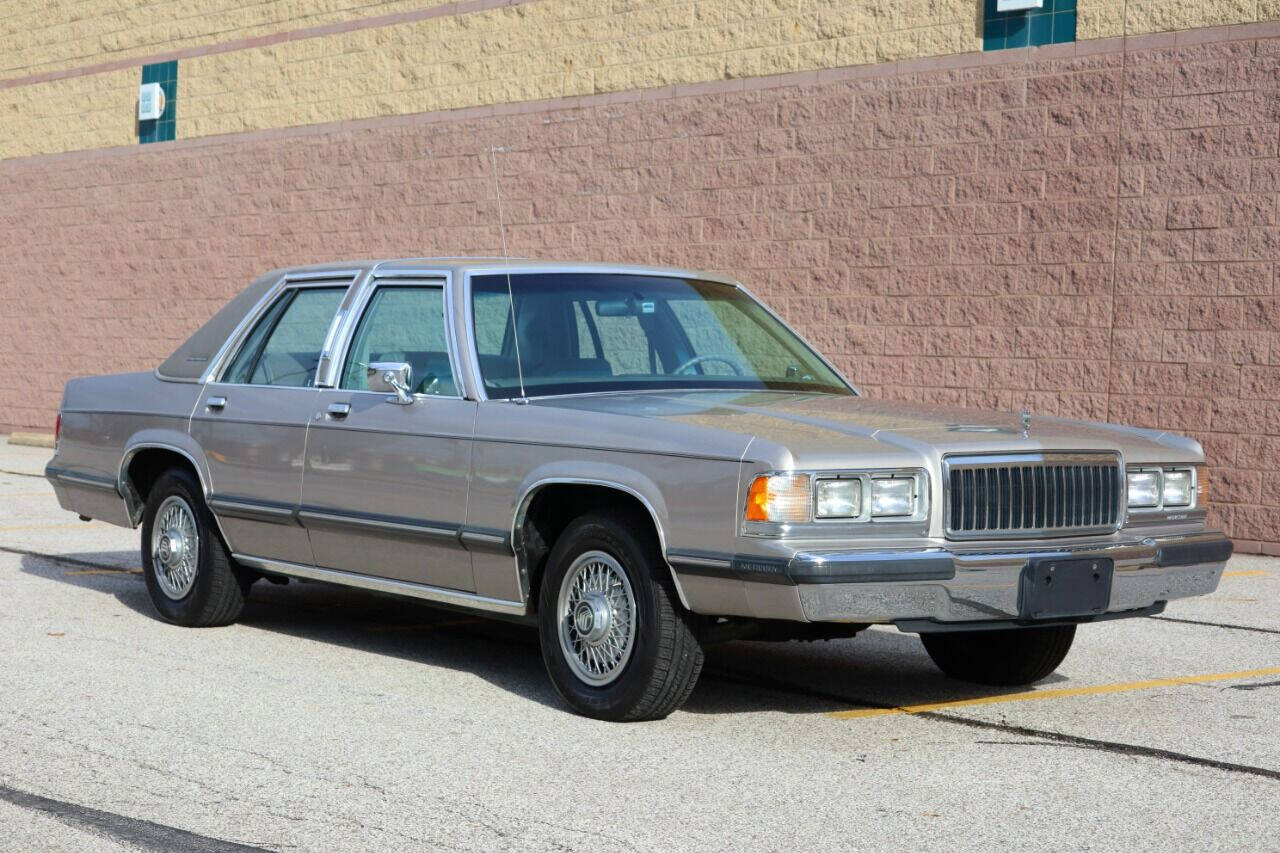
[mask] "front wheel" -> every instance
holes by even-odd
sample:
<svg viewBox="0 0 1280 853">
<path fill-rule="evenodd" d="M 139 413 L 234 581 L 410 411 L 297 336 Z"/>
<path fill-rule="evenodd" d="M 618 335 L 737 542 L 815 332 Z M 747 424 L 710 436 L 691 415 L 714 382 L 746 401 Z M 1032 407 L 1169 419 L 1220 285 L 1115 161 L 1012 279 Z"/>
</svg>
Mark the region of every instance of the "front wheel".
<svg viewBox="0 0 1280 853">
<path fill-rule="evenodd" d="M 622 721 L 661 719 L 683 704 L 694 688 L 704 659 L 690 615 L 680 608 L 656 543 L 636 531 L 643 528 L 639 520 L 621 512 L 599 512 L 573 521 L 558 539 L 548 559 L 539 594 L 539 632 L 544 661 L 557 692 L 578 712 L 598 719 Z"/>
<path fill-rule="evenodd" d="M 973 631 L 925 633 L 920 635 L 926 650 L 937 666 L 947 675 L 957 679 L 986 685 L 1005 686 L 1027 685 L 1047 677 L 1063 662 L 1071 647 L 1076 629 L 1074 625 Z"/>
<path fill-rule="evenodd" d="M 186 471 L 175 469 L 165 473 L 156 481 L 149 494 L 143 516 L 141 549 L 146 586 L 154 606 L 166 621 L 189 627 L 205 627 L 225 625 L 235 621 L 243 610 L 250 576 L 233 564 L 196 480 Z"/>
</svg>

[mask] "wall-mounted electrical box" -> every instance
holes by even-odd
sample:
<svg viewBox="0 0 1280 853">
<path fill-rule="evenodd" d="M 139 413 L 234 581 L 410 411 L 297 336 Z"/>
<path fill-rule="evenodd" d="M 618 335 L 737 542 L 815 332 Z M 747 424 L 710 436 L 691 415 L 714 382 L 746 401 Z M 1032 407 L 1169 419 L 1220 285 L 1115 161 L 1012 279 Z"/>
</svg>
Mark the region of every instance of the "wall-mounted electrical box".
<svg viewBox="0 0 1280 853">
<path fill-rule="evenodd" d="M 141 121 L 158 120 L 164 115 L 166 100 L 164 91 L 160 83 L 148 83 L 140 85 L 138 104 L 138 119 Z"/>
</svg>

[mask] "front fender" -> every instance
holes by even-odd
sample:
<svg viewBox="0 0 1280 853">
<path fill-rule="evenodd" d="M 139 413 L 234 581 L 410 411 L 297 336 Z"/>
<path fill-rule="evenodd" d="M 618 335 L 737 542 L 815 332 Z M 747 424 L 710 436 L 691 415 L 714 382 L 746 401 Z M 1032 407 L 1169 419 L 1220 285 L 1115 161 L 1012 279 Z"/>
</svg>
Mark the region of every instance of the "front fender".
<svg viewBox="0 0 1280 853">
<path fill-rule="evenodd" d="M 644 505 L 654 523 L 664 561 L 667 550 L 667 532 L 670 526 L 666 502 L 660 489 L 653 480 L 636 470 L 616 464 L 596 461 L 574 461 L 562 460 L 540 466 L 531 471 L 520 484 L 512 517 L 511 542 L 519 543 L 519 532 L 522 528 L 529 506 L 540 490 L 548 486 L 560 484 L 590 485 L 616 489 L 637 499 Z M 676 574 L 668 563 L 667 567 L 682 604 L 688 609 L 689 604 Z"/>
<path fill-rule="evenodd" d="M 655 524 L 662 549 L 666 550 L 666 532 L 669 527 L 667 505 L 660 489 L 653 480 L 636 470 L 615 464 L 595 461 L 574 461 L 562 460 L 541 465 L 528 473 L 517 490 L 517 499 L 513 508 L 512 539 L 522 523 L 530 502 L 541 488 L 555 484 L 570 484 L 593 485 L 616 488 L 640 500 L 649 512 Z"/>
</svg>

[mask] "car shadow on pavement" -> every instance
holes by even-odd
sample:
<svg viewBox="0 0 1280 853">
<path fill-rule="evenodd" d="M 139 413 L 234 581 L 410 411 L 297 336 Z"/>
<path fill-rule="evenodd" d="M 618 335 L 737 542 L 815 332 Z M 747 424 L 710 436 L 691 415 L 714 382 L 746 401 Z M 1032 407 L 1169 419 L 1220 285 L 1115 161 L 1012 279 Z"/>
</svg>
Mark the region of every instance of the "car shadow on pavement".
<svg viewBox="0 0 1280 853">
<path fill-rule="evenodd" d="M 565 708 L 544 672 L 536 629 L 524 625 L 453 611 L 405 598 L 319 583 L 293 582 L 283 586 L 260 581 L 254 585 L 239 626 L 469 673 L 502 689 L 552 708 Z M 948 679 L 933 666 L 916 636 L 888 630 L 870 630 L 852 639 L 810 642 L 732 642 L 708 648 L 702 679 L 683 710 L 708 715 L 770 711 L 807 714 L 828 711 L 946 702 L 1016 692 L 1024 688 L 985 688 Z M 37 556 L 23 556 L 20 566 L 25 573 L 110 595 L 141 618 L 158 620 L 137 565 L 136 550 L 70 554 L 56 562 Z M 1041 684 L 1066 680 L 1056 674 Z"/>
</svg>

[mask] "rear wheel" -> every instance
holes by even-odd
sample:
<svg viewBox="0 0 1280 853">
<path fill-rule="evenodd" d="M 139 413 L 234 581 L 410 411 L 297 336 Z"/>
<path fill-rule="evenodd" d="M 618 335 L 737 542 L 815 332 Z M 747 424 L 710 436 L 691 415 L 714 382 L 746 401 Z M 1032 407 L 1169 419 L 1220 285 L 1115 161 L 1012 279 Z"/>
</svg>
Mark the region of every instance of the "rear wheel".
<svg viewBox="0 0 1280 853">
<path fill-rule="evenodd" d="M 680 608 L 663 559 L 652 537 L 637 534 L 641 521 L 624 512 L 599 512 L 577 519 L 562 533 L 548 558 L 539 596 L 539 632 L 545 664 L 558 693 L 578 712 L 598 719 L 625 721 L 661 719 L 683 704 L 694 688 L 704 659 L 694 629 L 693 617 Z"/>
<path fill-rule="evenodd" d="M 1063 662 L 1071 647 L 1076 629 L 1074 625 L 1005 629 L 987 631 L 923 633 L 921 637 L 926 650 L 937 666 L 947 675 L 957 679 L 986 685 L 1007 686 L 1027 685 L 1047 677 Z"/>
<path fill-rule="evenodd" d="M 235 621 L 243 610 L 251 576 L 233 564 L 195 479 L 185 470 L 173 469 L 160 476 L 151 489 L 143 516 L 141 543 L 145 582 L 153 605 L 166 621 L 190 627 L 207 627 L 225 625 Z"/>
</svg>

